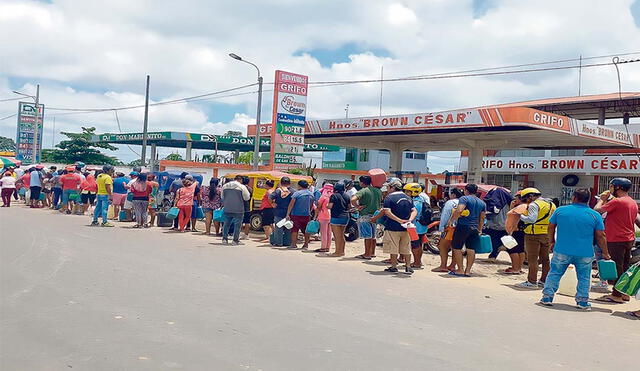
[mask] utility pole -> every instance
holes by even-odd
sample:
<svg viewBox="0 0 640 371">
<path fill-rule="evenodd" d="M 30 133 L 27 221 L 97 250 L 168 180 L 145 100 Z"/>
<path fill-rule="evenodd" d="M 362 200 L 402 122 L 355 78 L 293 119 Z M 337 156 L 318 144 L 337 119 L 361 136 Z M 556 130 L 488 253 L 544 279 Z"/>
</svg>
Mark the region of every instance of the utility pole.
<svg viewBox="0 0 640 371">
<path fill-rule="evenodd" d="M 582 66 L 582 55 L 580 55 L 579 60 L 579 73 L 578 90 L 578 96 L 581 96 L 581 84 Z"/>
<path fill-rule="evenodd" d="M 35 103 L 35 123 L 33 131 L 33 151 L 32 155 L 33 157 L 32 164 L 36 164 L 38 162 L 39 154 L 39 147 L 38 142 L 39 138 L 38 137 L 40 124 L 41 124 L 40 120 L 39 99 L 39 85 L 38 83 L 36 88 Z"/>
<path fill-rule="evenodd" d="M 146 151 L 148 136 L 147 132 L 148 124 L 148 119 L 149 97 L 149 91 L 150 77 L 148 74 L 146 77 L 146 84 L 145 107 L 144 115 L 143 130 L 143 138 L 141 156 L 141 166 L 146 166 Z"/>
</svg>

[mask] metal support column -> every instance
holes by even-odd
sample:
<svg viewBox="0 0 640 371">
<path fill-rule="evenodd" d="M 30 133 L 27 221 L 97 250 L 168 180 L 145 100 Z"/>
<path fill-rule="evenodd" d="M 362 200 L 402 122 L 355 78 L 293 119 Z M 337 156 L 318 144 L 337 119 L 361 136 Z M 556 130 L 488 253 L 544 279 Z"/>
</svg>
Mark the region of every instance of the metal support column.
<svg viewBox="0 0 640 371">
<path fill-rule="evenodd" d="M 600 107 L 598 111 L 598 125 L 604 125 L 605 123 L 605 114 L 606 112 L 604 107 Z"/>
<path fill-rule="evenodd" d="M 192 161 L 192 143 L 191 141 L 187 141 L 186 145 L 186 149 L 185 160 L 188 161 Z"/>
</svg>

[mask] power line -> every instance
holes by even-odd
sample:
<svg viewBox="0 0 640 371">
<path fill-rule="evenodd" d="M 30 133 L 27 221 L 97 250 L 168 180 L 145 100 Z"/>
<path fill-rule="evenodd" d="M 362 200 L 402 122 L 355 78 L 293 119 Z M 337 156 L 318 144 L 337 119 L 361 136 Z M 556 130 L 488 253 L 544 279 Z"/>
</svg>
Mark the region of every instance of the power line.
<svg viewBox="0 0 640 371">
<path fill-rule="evenodd" d="M 0 118 L 0 121 L 3 120 L 11 118 L 17 116 L 17 114 L 14 114 L 10 115 Z"/>
<path fill-rule="evenodd" d="M 13 97 L 15 98 L 10 98 L 0 99 L 0 102 L 4 102 L 20 100 L 26 98 L 24 97 Z"/>
</svg>

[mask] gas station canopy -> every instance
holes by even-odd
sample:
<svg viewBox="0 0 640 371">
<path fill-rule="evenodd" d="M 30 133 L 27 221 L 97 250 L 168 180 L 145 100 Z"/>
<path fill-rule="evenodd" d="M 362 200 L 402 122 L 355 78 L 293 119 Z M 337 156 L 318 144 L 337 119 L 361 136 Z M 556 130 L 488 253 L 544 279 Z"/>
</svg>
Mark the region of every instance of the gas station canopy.
<svg viewBox="0 0 640 371">
<path fill-rule="evenodd" d="M 530 148 L 534 149 L 555 148 L 640 148 L 640 136 L 616 129 L 542 111 L 523 107 L 506 107 L 504 108 L 482 108 L 428 113 L 352 118 L 332 120 L 315 120 L 307 121 L 305 137 L 309 142 L 361 148 L 422 151 L 455 150 L 478 148 L 489 149 Z"/>
</svg>

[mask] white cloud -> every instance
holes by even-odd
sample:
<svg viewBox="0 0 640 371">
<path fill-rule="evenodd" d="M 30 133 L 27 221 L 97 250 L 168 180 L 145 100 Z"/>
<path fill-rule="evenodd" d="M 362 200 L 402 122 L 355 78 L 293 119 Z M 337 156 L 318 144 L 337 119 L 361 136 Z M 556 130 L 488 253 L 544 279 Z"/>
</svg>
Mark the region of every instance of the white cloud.
<svg viewBox="0 0 640 371">
<path fill-rule="evenodd" d="M 471 1 L 417 0 L 371 0 L 301 2 L 290 0 L 251 1 L 252 11 L 246 11 L 247 2 L 192 0 L 178 2 L 113 0 L 108 2 L 94 0 L 45 2 L 0 0 L 0 99 L 10 97 L 14 88 L 31 92 L 36 81 L 41 84 L 41 97 L 47 107 L 114 107 L 143 104 L 145 75 L 151 75 L 151 98 L 156 101 L 200 94 L 254 82 L 257 78 L 252 67 L 227 57 L 231 51 L 259 64 L 266 82 L 272 81 L 275 68 L 308 74 L 312 81 L 378 78 L 383 64 L 386 78 L 570 58 L 640 50 L 640 33 L 629 11 L 631 0 L 611 2 L 571 0 L 563 1 L 494 1 L 495 6 L 481 18 L 474 20 Z M 383 114 L 429 111 L 539 98 L 574 95 L 577 91 L 577 70 L 508 76 L 384 83 Z M 153 130 L 190 131 L 244 129 L 255 116 L 255 94 L 216 99 L 214 108 L 204 102 L 153 107 L 149 115 Z M 309 116 L 315 118 L 342 117 L 347 103 L 353 116 L 378 114 L 379 83 L 310 88 Z M 310 55 L 293 56 L 298 50 L 336 49 L 348 43 L 389 51 L 389 58 L 369 53 L 352 54 L 348 61 L 324 67 Z M 96 126 L 99 131 L 118 131 L 113 112 L 56 116 L 56 130 L 77 130 L 81 126 Z M 614 67 L 583 69 L 582 94 L 607 93 L 617 89 Z M 640 65 L 621 65 L 623 91 L 640 91 Z M 122 131 L 140 131 L 143 110 L 128 110 L 119 113 Z M 15 136 L 15 119 L 0 121 L 0 135 Z M 16 102 L 0 102 L 0 118 L 15 113 Z M 270 120 L 271 92 L 265 92 L 262 116 L 265 122 Z M 46 124 L 49 129 L 54 111 L 49 109 Z M 45 145 L 50 146 L 51 132 L 47 130 Z"/>
</svg>

